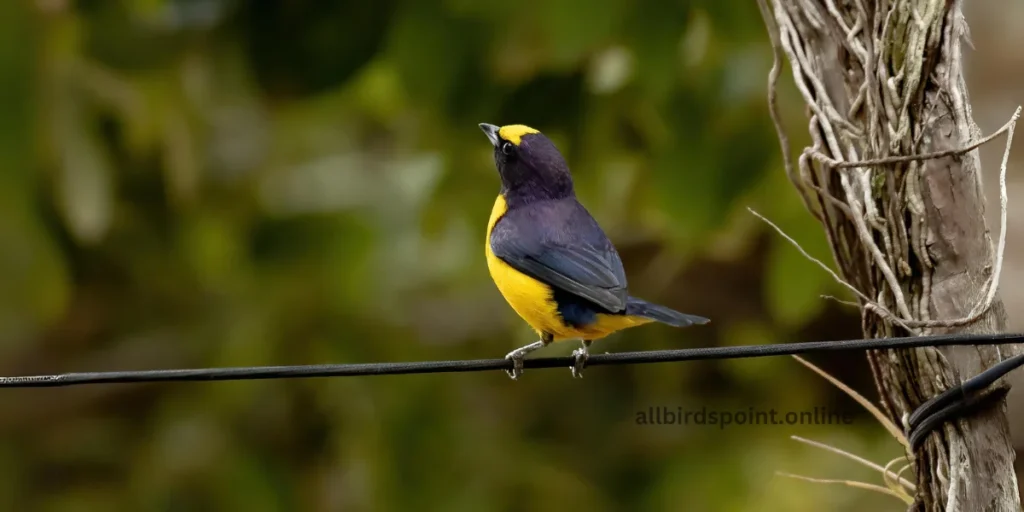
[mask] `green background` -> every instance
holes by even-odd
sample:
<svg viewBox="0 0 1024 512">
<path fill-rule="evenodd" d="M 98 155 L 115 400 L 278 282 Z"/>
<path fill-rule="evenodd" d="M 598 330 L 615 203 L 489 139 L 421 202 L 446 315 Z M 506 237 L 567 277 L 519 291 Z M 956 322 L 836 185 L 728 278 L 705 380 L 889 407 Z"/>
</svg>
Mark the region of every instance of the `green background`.
<svg viewBox="0 0 1024 512">
<path fill-rule="evenodd" d="M 634 295 L 712 319 L 711 325 L 680 330 L 653 324 L 597 342 L 595 352 L 858 338 L 857 311 L 819 297 L 845 292 L 745 209 L 751 206 L 780 225 L 814 255 L 832 262 L 822 233 L 787 180 L 764 98 L 771 52 L 755 3 L 609 0 L 439 1 L 25 0 L 0 5 L 0 375 L 185 367 L 493 358 L 536 339 L 502 299 L 486 273 L 482 234 L 499 185 L 488 144 L 477 123 L 528 124 L 552 136 L 572 166 L 579 196 L 621 250 Z M 0 501 L 10 510 L 441 510 L 450 511 L 587 510 L 805 511 L 904 510 L 899 500 L 857 489 L 790 480 L 775 471 L 881 483 L 880 475 L 833 454 L 795 442 L 789 435 L 809 436 L 884 464 L 903 451 L 859 406 L 791 358 L 591 368 L 579 382 L 565 369 L 527 371 L 518 383 L 501 372 L 275 381 L 118 385 L 0 391 Z M 636 425 L 636 412 L 661 405 L 676 409 L 804 411 L 825 406 L 854 415 L 852 425 L 735 426 Z M 875 394 L 861 353 L 811 359 L 873 398 Z M 797 151 L 807 142 L 802 105 L 785 78 L 780 102 Z M 567 355 L 576 344 L 559 344 L 541 355 Z"/>
</svg>

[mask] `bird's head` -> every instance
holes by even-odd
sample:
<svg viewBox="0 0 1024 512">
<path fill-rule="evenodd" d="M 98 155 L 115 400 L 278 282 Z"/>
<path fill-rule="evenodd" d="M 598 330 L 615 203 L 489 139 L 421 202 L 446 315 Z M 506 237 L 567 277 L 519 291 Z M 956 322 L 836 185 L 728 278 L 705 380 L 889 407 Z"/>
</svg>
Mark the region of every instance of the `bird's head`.
<svg viewBox="0 0 1024 512">
<path fill-rule="evenodd" d="M 562 155 L 550 139 L 535 129 L 522 125 L 508 125 L 500 127 L 492 124 L 480 123 L 480 127 L 493 145 L 495 162 L 502 184 L 502 193 L 508 202 L 521 204 L 537 200 L 560 199 L 573 195 L 573 185 L 569 169 Z"/>
</svg>

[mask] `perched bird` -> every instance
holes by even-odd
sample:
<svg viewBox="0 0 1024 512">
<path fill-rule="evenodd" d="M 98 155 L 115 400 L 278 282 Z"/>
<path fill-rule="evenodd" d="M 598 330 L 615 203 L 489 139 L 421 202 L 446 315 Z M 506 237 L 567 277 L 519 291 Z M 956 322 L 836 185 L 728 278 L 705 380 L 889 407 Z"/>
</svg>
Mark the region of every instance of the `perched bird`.
<svg viewBox="0 0 1024 512">
<path fill-rule="evenodd" d="M 513 360 L 513 370 L 508 372 L 514 380 L 521 374 L 525 355 L 556 341 L 579 339 L 583 345 L 574 352 L 573 377 L 579 377 L 588 357 L 591 342 L 617 331 L 655 321 L 678 327 L 708 323 L 709 319 L 683 313 L 630 296 L 622 263 L 616 249 L 595 220 L 577 200 L 568 166 L 551 140 L 535 129 L 522 125 L 498 126 L 481 122 L 480 127 L 493 145 L 495 162 L 502 183 L 487 226 L 485 253 L 490 275 L 508 303 L 540 336 L 540 340 L 510 352 L 505 358 Z"/>
</svg>

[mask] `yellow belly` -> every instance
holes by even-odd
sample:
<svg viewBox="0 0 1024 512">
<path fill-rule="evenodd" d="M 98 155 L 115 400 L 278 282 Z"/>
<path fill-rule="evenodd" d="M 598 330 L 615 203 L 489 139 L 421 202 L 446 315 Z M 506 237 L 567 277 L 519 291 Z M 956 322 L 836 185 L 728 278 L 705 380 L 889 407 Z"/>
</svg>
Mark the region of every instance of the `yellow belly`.
<svg viewBox="0 0 1024 512">
<path fill-rule="evenodd" d="M 574 339 L 596 340 L 622 329 L 651 322 L 650 319 L 620 315 L 597 314 L 597 322 L 579 329 L 565 324 L 559 314 L 549 286 L 518 271 L 494 255 L 490 242 L 490 236 L 495 224 L 508 209 L 503 197 L 499 195 L 494 205 L 488 225 L 485 244 L 485 251 L 489 272 L 498 289 L 513 310 L 537 332 L 551 334 L 555 341 Z"/>
</svg>

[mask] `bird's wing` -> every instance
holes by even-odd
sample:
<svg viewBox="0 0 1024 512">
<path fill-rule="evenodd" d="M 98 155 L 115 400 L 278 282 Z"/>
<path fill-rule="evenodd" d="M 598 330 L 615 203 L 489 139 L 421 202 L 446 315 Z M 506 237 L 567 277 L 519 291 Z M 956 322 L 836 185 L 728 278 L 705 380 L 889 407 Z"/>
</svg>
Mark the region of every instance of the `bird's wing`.
<svg viewBox="0 0 1024 512">
<path fill-rule="evenodd" d="M 627 298 L 626 279 L 621 260 L 611 243 L 604 243 L 597 246 L 575 239 L 561 241 L 526 229 L 519 229 L 507 223 L 499 222 L 491 236 L 491 248 L 496 256 L 517 270 L 548 285 L 588 300 L 610 312 L 624 312 Z"/>
</svg>

